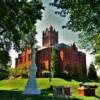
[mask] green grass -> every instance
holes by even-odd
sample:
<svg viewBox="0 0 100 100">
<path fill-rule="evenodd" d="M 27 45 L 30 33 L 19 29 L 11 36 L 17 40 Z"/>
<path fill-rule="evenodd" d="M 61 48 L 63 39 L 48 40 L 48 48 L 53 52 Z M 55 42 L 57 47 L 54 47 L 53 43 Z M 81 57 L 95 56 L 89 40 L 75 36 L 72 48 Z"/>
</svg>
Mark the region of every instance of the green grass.
<svg viewBox="0 0 100 100">
<path fill-rule="evenodd" d="M 41 91 L 41 95 L 39 96 L 30 96 L 32 97 L 28 96 L 22 96 L 22 94 L 21 93 L 24 88 L 27 81 L 27 79 L 22 79 L 8 80 L 4 80 L 0 81 L 0 100 L 19 100 L 17 99 L 22 100 L 66 100 L 66 98 L 62 98 L 54 97 L 50 93 L 48 89 L 51 86 L 49 85 L 57 86 L 61 85 L 63 86 L 67 86 L 67 85 L 71 86 L 72 92 L 72 100 L 74 97 L 74 100 L 76 99 L 77 100 L 100 100 L 100 83 L 95 82 L 91 82 L 91 84 L 95 84 L 99 87 L 96 90 L 96 96 L 89 96 L 91 97 L 85 96 L 79 96 L 77 93 L 77 89 L 79 85 L 79 82 L 74 80 L 68 81 L 67 81 L 63 79 L 53 78 L 51 82 L 50 83 L 48 78 L 40 78 L 38 79 L 37 80 L 38 86 Z"/>
</svg>

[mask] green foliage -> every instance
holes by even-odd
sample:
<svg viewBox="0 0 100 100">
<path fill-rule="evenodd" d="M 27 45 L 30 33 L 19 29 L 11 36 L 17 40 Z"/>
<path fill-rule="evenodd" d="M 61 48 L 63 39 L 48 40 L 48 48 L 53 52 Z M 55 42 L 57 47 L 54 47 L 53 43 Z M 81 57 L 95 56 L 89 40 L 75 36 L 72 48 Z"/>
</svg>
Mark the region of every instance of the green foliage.
<svg viewBox="0 0 100 100">
<path fill-rule="evenodd" d="M 95 67 L 93 63 L 91 63 L 89 68 L 88 77 L 89 79 L 94 80 L 98 79 Z"/>
<path fill-rule="evenodd" d="M 17 67 L 19 68 L 10 68 L 9 71 L 10 74 L 9 75 L 16 78 L 17 77 L 21 76 L 22 72 L 21 68 Z"/>
<path fill-rule="evenodd" d="M 58 77 L 60 76 L 60 71 L 61 73 L 60 66 L 58 58 L 58 55 L 56 50 L 52 48 L 51 61 L 51 62 L 50 66 L 51 64 L 50 69 L 53 74 L 53 76 Z"/>
<path fill-rule="evenodd" d="M 9 74 L 8 70 L 2 69 L 0 67 L 0 80 L 8 78 Z"/>
<path fill-rule="evenodd" d="M 11 76 L 15 76 L 15 69 L 13 68 L 9 68 L 9 75 Z"/>
<path fill-rule="evenodd" d="M 99 24 L 100 18 L 100 0 L 54 0 L 54 2 L 50 4 L 53 6 L 56 6 L 58 8 L 62 8 L 61 12 L 56 14 L 60 14 L 61 16 L 62 12 L 66 15 L 67 13 L 69 18 L 67 19 L 68 21 L 64 27 L 62 28 L 66 27 L 71 30 L 79 33 L 79 40 L 80 46 L 81 48 L 94 51 L 93 53 L 95 53 L 100 52 L 100 48 L 99 47 L 100 43 L 99 39 L 100 41 L 100 22 Z"/>
<path fill-rule="evenodd" d="M 17 67 L 19 68 L 9 68 L 9 76 L 15 78 L 20 77 L 24 78 L 28 78 L 28 71 L 27 67 L 22 67 L 24 68 Z"/>
<path fill-rule="evenodd" d="M 64 79 L 69 79 L 67 80 L 71 79 L 71 78 L 68 71 L 63 71 L 60 75 L 60 77 Z"/>
<path fill-rule="evenodd" d="M 100 18 L 100 0 L 54 0 L 54 2 L 50 4 L 53 6 L 57 6 L 55 7 L 60 8 L 62 9 L 60 13 L 59 11 L 57 12 L 56 10 L 55 14 L 60 14 L 60 16 L 65 17 L 61 15 L 64 14 L 64 15 L 68 14 L 69 19 L 68 17 L 67 20 L 68 22 L 61 28 L 66 28 L 66 26 L 69 30 L 70 29 L 75 32 L 78 32 L 79 40 L 78 45 L 81 49 L 85 49 L 89 51 L 93 54 L 100 54 L 100 22 L 99 24 Z M 98 56 L 96 56 L 95 61 L 96 64 L 99 65 L 100 65 L 100 59 L 99 61 L 100 55 Z"/>
<path fill-rule="evenodd" d="M 4 51 L 8 52 L 11 47 L 12 42 L 14 44 L 14 48 L 17 50 L 19 50 L 25 40 L 26 35 L 32 33 L 34 34 L 37 32 L 33 33 L 35 32 L 33 31 L 35 26 L 34 26 L 36 22 L 36 20 L 41 19 L 42 15 L 41 17 L 42 12 L 41 10 L 43 9 L 42 2 L 39 0 L 0 0 L 0 9 L 1 7 L 0 12 L 0 55 L 3 53 L 1 52 L 5 53 Z M 0 62 L 2 65 L 2 61 L 1 59 L 3 59 L 1 55 L 0 57 Z M 4 58 L 5 63 L 5 65 L 7 61 L 5 61 L 10 59 L 5 59 Z M 9 56 L 5 57 L 7 58 Z"/>
<path fill-rule="evenodd" d="M 0 68 L 9 67 L 7 65 L 10 61 L 10 57 L 8 52 L 6 51 L 0 51 Z"/>
<path fill-rule="evenodd" d="M 33 45 L 34 47 L 34 45 L 37 41 L 36 42 L 35 35 L 37 34 L 36 30 L 36 26 L 33 26 L 33 28 L 30 32 L 29 34 L 25 34 L 20 43 L 20 45 L 21 49 L 26 50 L 24 49 L 31 48 L 31 50 Z"/>
<path fill-rule="evenodd" d="M 95 57 L 95 63 L 100 69 L 100 54 L 97 54 Z"/>
<path fill-rule="evenodd" d="M 24 69 L 20 69 L 22 70 L 21 73 L 22 78 L 28 78 L 28 71 L 27 67 L 22 68 Z"/>
</svg>

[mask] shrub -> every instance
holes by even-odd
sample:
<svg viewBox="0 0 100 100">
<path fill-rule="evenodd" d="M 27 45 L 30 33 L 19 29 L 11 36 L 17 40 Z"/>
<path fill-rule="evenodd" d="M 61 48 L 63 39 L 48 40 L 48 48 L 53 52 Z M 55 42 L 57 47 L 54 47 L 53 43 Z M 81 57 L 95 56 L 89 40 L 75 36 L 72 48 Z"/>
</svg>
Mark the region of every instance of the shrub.
<svg viewBox="0 0 100 100">
<path fill-rule="evenodd" d="M 66 79 L 70 79 L 71 77 L 69 74 L 69 72 L 65 70 L 66 71 L 63 71 L 60 75 L 60 77 Z"/>
<path fill-rule="evenodd" d="M 21 78 L 28 78 L 28 71 L 27 67 L 24 67 L 22 70 L 21 76 L 23 77 Z"/>
<path fill-rule="evenodd" d="M 16 78 L 21 76 L 23 78 L 27 78 L 28 76 L 28 72 L 26 67 L 21 68 L 19 67 L 17 68 L 10 68 L 9 71 L 10 75 L 9 73 L 10 77 L 12 77 Z"/>
<path fill-rule="evenodd" d="M 43 71 L 42 74 L 43 77 L 50 77 L 50 71 Z"/>
<path fill-rule="evenodd" d="M 88 77 L 89 79 L 94 80 L 98 79 L 97 74 L 95 67 L 93 63 L 91 63 L 89 68 Z"/>
<path fill-rule="evenodd" d="M 10 74 L 8 75 L 15 77 L 15 78 L 21 76 L 22 71 L 21 68 L 10 68 L 9 71 Z"/>
</svg>

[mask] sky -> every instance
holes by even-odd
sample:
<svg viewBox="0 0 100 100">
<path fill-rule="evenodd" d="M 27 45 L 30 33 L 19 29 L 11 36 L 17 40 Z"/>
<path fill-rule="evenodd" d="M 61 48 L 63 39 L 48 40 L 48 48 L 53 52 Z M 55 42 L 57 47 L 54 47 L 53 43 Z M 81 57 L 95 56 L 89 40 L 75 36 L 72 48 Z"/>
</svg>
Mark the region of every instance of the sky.
<svg viewBox="0 0 100 100">
<path fill-rule="evenodd" d="M 68 17 L 64 18 L 60 16 L 55 14 L 54 12 L 58 10 L 56 7 L 49 6 L 49 2 L 51 1 L 52 3 L 52 0 L 42 0 L 43 2 L 44 8 L 45 6 L 45 11 L 43 11 L 43 15 L 41 16 L 43 16 L 41 21 L 38 20 L 36 26 L 37 26 L 38 36 L 37 34 L 37 39 L 39 39 L 38 44 L 42 45 L 41 44 L 42 35 L 42 31 L 46 29 L 46 27 L 50 27 L 52 25 L 59 33 L 59 42 L 63 42 L 67 44 L 69 44 L 73 42 L 73 41 L 77 41 L 78 37 L 76 33 L 75 35 L 75 33 L 71 31 L 66 29 L 62 29 L 62 25 L 65 25 L 67 21 L 68 18 L 66 18 Z"/>
<path fill-rule="evenodd" d="M 55 14 L 54 12 L 58 10 L 57 8 L 49 6 L 49 2 L 52 2 L 52 0 L 42 0 L 43 4 L 44 8 L 45 6 L 45 10 L 44 10 L 42 15 L 42 19 L 37 21 L 36 26 L 36 30 L 38 34 L 36 36 L 37 42 L 38 40 L 37 45 L 38 45 L 42 46 L 42 33 L 44 29 L 45 31 L 45 29 L 50 27 L 52 25 L 56 30 L 57 32 L 58 30 L 59 38 L 59 43 L 64 43 L 70 45 L 74 42 L 76 42 L 77 44 L 78 40 L 78 34 L 73 32 L 72 31 L 67 29 L 68 28 L 62 29 L 62 25 L 65 25 L 68 19 L 68 17 L 63 18 L 63 17 L 60 16 Z M 12 61 L 12 67 L 16 66 L 15 65 L 15 59 L 18 55 L 19 54 L 14 51 L 16 50 L 11 50 L 10 53 Z M 87 66 L 89 66 L 89 65 L 93 60 L 93 56 L 88 53 L 86 53 L 86 58 Z M 85 52 L 86 51 L 82 50 L 83 51 Z"/>
</svg>

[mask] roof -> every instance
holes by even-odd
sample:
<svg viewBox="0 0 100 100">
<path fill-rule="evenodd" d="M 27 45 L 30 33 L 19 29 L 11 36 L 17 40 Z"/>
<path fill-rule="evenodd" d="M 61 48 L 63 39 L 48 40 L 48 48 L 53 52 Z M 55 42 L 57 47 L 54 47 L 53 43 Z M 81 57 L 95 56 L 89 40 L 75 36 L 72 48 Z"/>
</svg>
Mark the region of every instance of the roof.
<svg viewBox="0 0 100 100">
<path fill-rule="evenodd" d="M 48 47 L 43 46 L 39 48 L 38 47 L 38 51 L 48 48 L 52 48 L 51 47 L 57 50 L 61 49 L 62 48 L 66 48 L 64 49 L 71 47 L 63 43 L 59 43 L 61 44 L 56 44 L 49 47 L 47 46 Z"/>
<path fill-rule="evenodd" d="M 48 48 L 48 47 L 43 46 L 37 49 L 39 50 L 37 51 L 42 50 Z"/>
<path fill-rule="evenodd" d="M 71 47 L 63 43 L 59 43 L 61 44 L 56 44 L 51 47 L 58 50 L 61 48 L 66 48 L 64 49 Z"/>
</svg>

